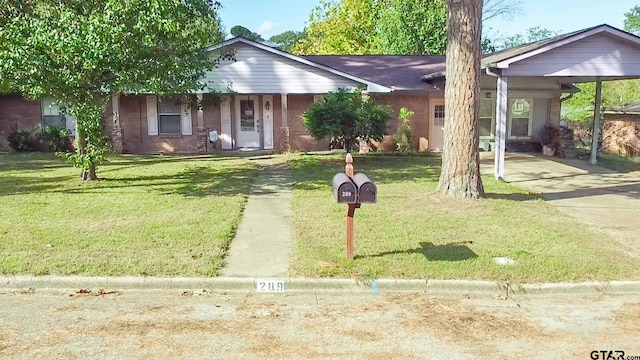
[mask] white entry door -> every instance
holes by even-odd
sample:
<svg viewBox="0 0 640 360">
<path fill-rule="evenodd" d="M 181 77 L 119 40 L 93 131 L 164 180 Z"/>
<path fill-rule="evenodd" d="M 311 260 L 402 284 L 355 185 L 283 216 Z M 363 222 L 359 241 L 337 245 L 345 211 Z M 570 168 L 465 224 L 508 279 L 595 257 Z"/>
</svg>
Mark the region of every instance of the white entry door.
<svg viewBox="0 0 640 360">
<path fill-rule="evenodd" d="M 260 148 L 260 126 L 259 122 L 260 116 L 260 107 L 258 101 L 258 96 L 244 96 L 240 95 L 235 97 L 236 129 L 236 147 L 241 148 Z"/>
<path fill-rule="evenodd" d="M 263 125 L 262 127 L 264 136 L 263 137 L 263 143 L 264 149 L 274 149 L 273 124 L 273 97 L 264 95 L 263 98 Z"/>
<path fill-rule="evenodd" d="M 445 111 L 444 100 L 432 100 L 430 107 L 430 124 L 431 124 L 429 140 L 429 146 L 430 150 L 440 151 L 443 149 L 444 139 Z"/>
</svg>

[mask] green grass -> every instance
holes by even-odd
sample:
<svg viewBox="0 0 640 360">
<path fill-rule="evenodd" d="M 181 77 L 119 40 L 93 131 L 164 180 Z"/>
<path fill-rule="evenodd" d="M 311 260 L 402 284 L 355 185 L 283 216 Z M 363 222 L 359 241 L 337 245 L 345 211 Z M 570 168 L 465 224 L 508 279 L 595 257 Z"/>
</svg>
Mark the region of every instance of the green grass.
<svg viewBox="0 0 640 360">
<path fill-rule="evenodd" d="M 487 197 L 479 201 L 445 198 L 435 192 L 440 170 L 440 158 L 436 156 L 371 156 L 355 157 L 355 170 L 365 172 L 378 184 L 378 204 L 364 204 L 355 213 L 355 258 L 352 262 L 345 258 L 345 227 L 346 205 L 337 205 L 331 193 L 330 181 L 334 174 L 344 170 L 343 156 L 297 156 L 290 161 L 296 182 L 293 202 L 296 248 L 291 273 L 296 276 L 307 276 L 373 278 L 380 277 L 403 278 L 508 280 L 521 282 L 626 279 L 640 279 L 639 271 L 632 261 L 616 249 L 612 239 L 558 212 L 537 196 L 489 177 L 483 179 Z M 514 266 L 497 265 L 495 257 L 508 257 L 517 261 Z"/>
<path fill-rule="evenodd" d="M 602 152 L 598 154 L 598 161 L 600 165 L 608 168 L 614 170 L 624 172 L 629 172 L 640 171 L 640 157 L 630 157 L 622 156 L 617 154 L 609 153 L 602 153 Z"/>
<path fill-rule="evenodd" d="M 7 274 L 156 275 L 208 276 L 217 274 L 223 263 L 223 257 L 240 219 L 248 191 L 257 171 L 255 166 L 243 159 L 206 156 L 123 156 L 111 158 L 110 162 L 99 167 L 98 174 L 101 180 L 94 182 L 81 182 L 77 171 L 50 154 L 0 154 L 0 273 Z"/>
</svg>

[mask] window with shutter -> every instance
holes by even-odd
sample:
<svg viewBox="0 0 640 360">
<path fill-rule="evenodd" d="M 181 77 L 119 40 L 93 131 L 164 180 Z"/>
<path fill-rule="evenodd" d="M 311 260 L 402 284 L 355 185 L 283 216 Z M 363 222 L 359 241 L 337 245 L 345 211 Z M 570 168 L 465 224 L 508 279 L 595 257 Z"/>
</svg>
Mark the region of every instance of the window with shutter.
<svg viewBox="0 0 640 360">
<path fill-rule="evenodd" d="M 160 135 L 179 135 L 182 133 L 181 128 L 181 103 L 179 98 L 171 97 L 164 97 L 158 99 L 158 129 Z"/>
</svg>

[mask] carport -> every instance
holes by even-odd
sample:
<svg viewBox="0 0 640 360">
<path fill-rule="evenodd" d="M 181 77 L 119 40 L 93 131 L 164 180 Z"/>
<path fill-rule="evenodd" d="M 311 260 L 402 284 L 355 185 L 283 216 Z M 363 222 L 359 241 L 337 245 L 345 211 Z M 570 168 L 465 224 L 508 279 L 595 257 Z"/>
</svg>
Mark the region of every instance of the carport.
<svg viewBox="0 0 640 360">
<path fill-rule="evenodd" d="M 640 37 L 605 24 L 499 52 L 486 56 L 481 63 L 487 74 L 497 77 L 494 174 L 497 179 L 503 179 L 505 175 L 505 151 L 507 135 L 507 124 L 509 97 L 509 81 L 519 78 L 532 78 L 539 77 L 555 80 L 562 88 L 571 88 L 574 83 L 596 82 L 594 117 L 594 129 L 590 163 L 596 165 L 597 146 L 601 104 L 601 90 L 603 81 L 628 79 L 640 77 Z"/>
</svg>

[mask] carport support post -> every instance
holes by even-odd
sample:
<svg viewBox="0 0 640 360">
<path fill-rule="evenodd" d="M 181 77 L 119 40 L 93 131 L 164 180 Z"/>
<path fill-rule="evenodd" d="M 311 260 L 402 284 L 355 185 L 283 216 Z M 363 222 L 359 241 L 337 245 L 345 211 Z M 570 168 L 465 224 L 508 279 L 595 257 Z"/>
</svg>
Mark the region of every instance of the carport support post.
<svg viewBox="0 0 640 360">
<path fill-rule="evenodd" d="M 497 79 L 497 89 L 496 112 L 495 152 L 494 165 L 494 175 L 497 180 L 503 180 L 505 173 L 504 163 L 505 163 L 506 136 L 507 132 L 507 121 L 508 99 L 508 77 L 499 75 Z"/>
<path fill-rule="evenodd" d="M 596 82 L 596 88 L 595 101 L 594 114 L 593 131 L 591 151 L 590 164 L 595 165 L 597 164 L 598 142 L 600 135 L 600 118 L 602 98 L 602 80 L 598 79 Z"/>
<path fill-rule="evenodd" d="M 361 204 L 358 203 L 354 204 L 348 204 L 348 208 L 346 226 L 346 256 L 348 260 L 353 260 L 354 256 L 354 221 L 355 209 L 359 208 Z M 346 161 L 345 172 L 347 176 L 352 179 L 354 175 L 353 160 L 352 155 L 348 153 L 346 156 Z"/>
</svg>

